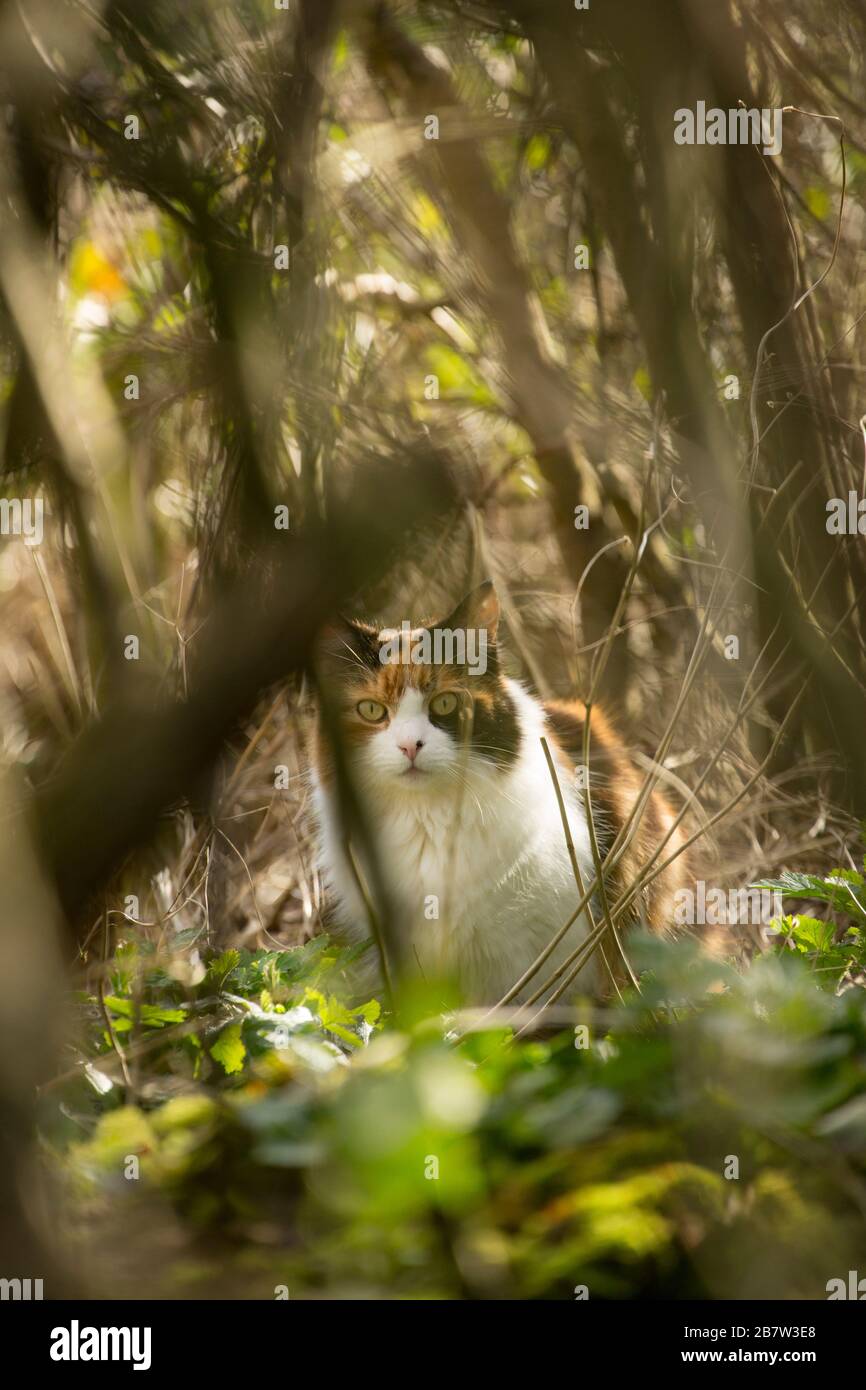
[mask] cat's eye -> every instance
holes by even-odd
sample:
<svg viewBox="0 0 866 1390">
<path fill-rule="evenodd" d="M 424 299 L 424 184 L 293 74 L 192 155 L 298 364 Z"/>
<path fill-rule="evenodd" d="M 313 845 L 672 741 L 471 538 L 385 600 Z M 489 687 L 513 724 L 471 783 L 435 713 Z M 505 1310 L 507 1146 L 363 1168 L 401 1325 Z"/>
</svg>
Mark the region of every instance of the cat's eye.
<svg viewBox="0 0 866 1390">
<path fill-rule="evenodd" d="M 430 709 L 433 714 L 438 716 L 443 717 L 453 714 L 457 707 L 458 703 L 458 697 L 454 692 L 446 691 L 438 694 L 433 697 L 430 703 Z"/>
<path fill-rule="evenodd" d="M 386 708 L 380 703 L 371 699 L 367 699 L 359 702 L 357 706 L 357 710 L 363 720 L 370 723 L 379 723 L 386 717 Z"/>
</svg>

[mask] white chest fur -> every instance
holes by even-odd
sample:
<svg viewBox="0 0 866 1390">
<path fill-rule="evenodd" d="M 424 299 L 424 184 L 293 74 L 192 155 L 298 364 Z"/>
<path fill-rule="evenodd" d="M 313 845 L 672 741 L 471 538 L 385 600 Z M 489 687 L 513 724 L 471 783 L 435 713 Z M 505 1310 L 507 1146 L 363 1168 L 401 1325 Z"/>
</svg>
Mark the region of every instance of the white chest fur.
<svg viewBox="0 0 866 1390">
<path fill-rule="evenodd" d="M 468 1003 L 494 1002 L 506 992 L 570 916 L 579 898 L 555 794 L 540 740 L 544 730 L 542 707 L 517 683 L 509 681 L 509 691 L 518 708 L 523 739 L 517 760 L 507 771 L 467 766 L 460 790 L 454 784 L 433 795 L 365 780 L 360 790 L 395 911 L 395 926 L 408 940 L 407 958 L 431 978 L 445 973 L 458 979 Z M 353 873 L 342 852 L 337 809 L 329 792 L 314 778 L 314 797 L 320 831 L 320 863 L 341 930 L 355 940 L 368 936 L 367 917 Z M 592 859 L 584 812 L 573 779 L 559 775 L 580 870 L 586 883 L 592 879 Z M 519 998 L 527 998 L 587 933 L 589 923 L 583 914 Z M 597 981 L 596 956 L 579 979 L 579 987 L 591 992 Z"/>
</svg>

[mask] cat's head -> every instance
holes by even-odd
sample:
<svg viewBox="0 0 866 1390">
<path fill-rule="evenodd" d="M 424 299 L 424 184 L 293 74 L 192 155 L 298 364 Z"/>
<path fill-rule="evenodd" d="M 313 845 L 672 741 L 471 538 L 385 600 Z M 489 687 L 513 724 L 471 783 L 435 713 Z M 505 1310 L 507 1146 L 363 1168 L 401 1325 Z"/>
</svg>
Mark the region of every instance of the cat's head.
<svg viewBox="0 0 866 1390">
<path fill-rule="evenodd" d="M 398 795 L 441 794 L 458 791 L 469 771 L 494 775 L 510 767 L 517 755 L 521 738 L 517 708 L 500 673 L 496 641 L 500 607 L 493 585 L 488 581 L 471 592 L 448 617 L 416 625 L 404 619 L 395 627 L 382 628 L 345 618 L 327 633 L 319 671 L 328 703 L 339 723 L 340 738 L 353 771 L 366 787 L 376 786 Z M 320 757 L 328 759 L 326 742 L 320 742 Z"/>
</svg>

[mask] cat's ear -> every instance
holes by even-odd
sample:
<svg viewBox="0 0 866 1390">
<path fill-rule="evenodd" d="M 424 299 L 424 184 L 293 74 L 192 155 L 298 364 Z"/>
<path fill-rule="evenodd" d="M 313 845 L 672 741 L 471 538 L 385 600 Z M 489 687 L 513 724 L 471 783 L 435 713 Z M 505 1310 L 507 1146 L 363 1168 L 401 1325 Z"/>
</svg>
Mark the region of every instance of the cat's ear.
<svg viewBox="0 0 866 1390">
<path fill-rule="evenodd" d="M 441 627 L 453 630 L 458 629 L 486 629 L 490 645 L 495 644 L 500 616 L 500 607 L 494 584 L 488 580 L 479 585 L 467 594 L 450 616 L 441 623 Z"/>
<path fill-rule="evenodd" d="M 332 676 L 347 679 L 359 673 L 359 668 L 366 674 L 379 668 L 379 644 L 377 629 L 368 624 L 339 615 L 321 633 L 318 646 L 318 659 L 323 670 Z"/>
</svg>

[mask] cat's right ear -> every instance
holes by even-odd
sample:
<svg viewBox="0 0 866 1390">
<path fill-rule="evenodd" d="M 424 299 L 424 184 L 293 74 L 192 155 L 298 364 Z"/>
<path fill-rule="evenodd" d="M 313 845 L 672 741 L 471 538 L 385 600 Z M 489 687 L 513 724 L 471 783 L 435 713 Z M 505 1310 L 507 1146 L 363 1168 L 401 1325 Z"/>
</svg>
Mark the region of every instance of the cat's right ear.
<svg viewBox="0 0 866 1390">
<path fill-rule="evenodd" d="M 379 668 L 379 645 L 377 630 L 368 624 L 339 615 L 324 628 L 320 636 L 317 650 L 318 662 L 324 672 L 333 677 L 347 679 L 361 671 L 366 674 Z"/>
<path fill-rule="evenodd" d="M 494 584 L 488 580 L 480 584 L 465 596 L 448 618 L 443 620 L 441 626 L 453 629 L 480 628 L 486 629 L 490 645 L 495 645 L 500 617 L 500 607 Z"/>
</svg>

